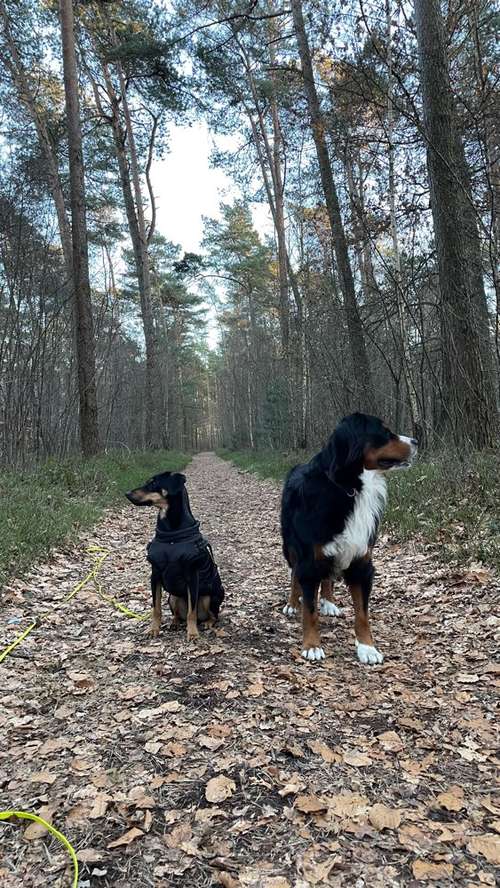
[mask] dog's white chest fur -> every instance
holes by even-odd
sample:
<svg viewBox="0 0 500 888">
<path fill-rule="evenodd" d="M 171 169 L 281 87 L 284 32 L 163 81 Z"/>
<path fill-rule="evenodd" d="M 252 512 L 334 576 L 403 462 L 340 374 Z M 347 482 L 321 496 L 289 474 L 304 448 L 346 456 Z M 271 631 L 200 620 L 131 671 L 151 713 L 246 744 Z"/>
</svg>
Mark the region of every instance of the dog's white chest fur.
<svg viewBox="0 0 500 888">
<path fill-rule="evenodd" d="M 340 570 L 346 570 L 353 561 L 366 555 L 370 539 L 375 531 L 376 524 L 384 510 L 387 494 L 385 477 L 376 471 L 364 470 L 362 476 L 363 487 L 360 493 L 356 495 L 353 511 L 347 520 L 344 530 L 331 541 L 323 546 L 324 555 L 335 558 L 335 566 Z"/>
</svg>

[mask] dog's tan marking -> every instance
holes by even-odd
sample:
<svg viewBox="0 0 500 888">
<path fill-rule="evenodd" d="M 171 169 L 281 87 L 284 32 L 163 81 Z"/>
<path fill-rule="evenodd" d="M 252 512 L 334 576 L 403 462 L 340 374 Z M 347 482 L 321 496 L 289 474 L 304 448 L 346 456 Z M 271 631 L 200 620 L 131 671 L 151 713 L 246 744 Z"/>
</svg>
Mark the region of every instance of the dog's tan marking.
<svg viewBox="0 0 500 888">
<path fill-rule="evenodd" d="M 177 596 L 171 595 L 169 597 L 169 604 L 173 617 L 171 625 L 172 630 L 176 630 L 180 628 L 180 623 L 186 621 L 187 611 L 187 604 L 185 600 Z"/>
<path fill-rule="evenodd" d="M 331 579 L 328 578 L 321 581 L 320 592 L 320 598 L 322 598 L 329 602 L 334 603 L 333 594 L 333 584 Z"/>
<path fill-rule="evenodd" d="M 162 604 L 161 604 L 163 588 L 161 582 L 156 584 L 155 591 L 153 612 L 152 613 L 152 622 L 150 631 L 151 637 L 158 637 L 160 632 L 162 616 Z"/>
<path fill-rule="evenodd" d="M 291 581 L 291 588 L 288 602 L 289 606 L 297 610 L 300 608 L 301 604 L 300 598 L 301 600 L 302 591 L 299 583 L 294 574 L 292 572 Z"/>
<path fill-rule="evenodd" d="M 307 605 L 303 601 L 302 614 L 303 636 L 303 650 L 307 650 L 311 648 L 321 648 L 319 628 L 319 617 L 317 607 L 317 590 L 314 597 L 314 609 L 312 613 Z"/>
<path fill-rule="evenodd" d="M 364 469 L 377 469 L 379 460 L 395 460 L 404 462 L 410 458 L 412 450 L 409 443 L 396 439 L 390 441 L 381 448 L 369 448 L 366 452 L 364 458 Z"/>
<path fill-rule="evenodd" d="M 199 634 L 197 623 L 197 611 L 193 610 L 191 604 L 191 597 L 188 589 L 187 604 L 187 640 L 189 641 L 197 638 Z"/>
<path fill-rule="evenodd" d="M 360 585 L 348 585 L 352 598 L 355 615 L 355 634 L 356 638 L 360 643 L 374 647 L 373 637 L 371 631 L 368 615 L 364 605 L 362 589 Z"/>
<path fill-rule="evenodd" d="M 149 492 L 145 491 L 141 488 L 132 491 L 130 495 L 133 499 L 134 504 L 138 505 L 143 504 L 151 505 L 163 509 L 168 509 L 168 499 L 162 494 L 155 492 Z"/>
</svg>

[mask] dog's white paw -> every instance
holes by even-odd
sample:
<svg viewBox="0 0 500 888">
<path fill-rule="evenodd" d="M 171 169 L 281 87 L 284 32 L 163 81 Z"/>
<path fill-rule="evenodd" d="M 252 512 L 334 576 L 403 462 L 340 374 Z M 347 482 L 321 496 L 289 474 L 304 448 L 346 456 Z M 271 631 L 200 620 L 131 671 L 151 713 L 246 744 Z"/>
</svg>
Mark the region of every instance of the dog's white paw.
<svg viewBox="0 0 500 888">
<path fill-rule="evenodd" d="M 325 654 L 322 648 L 318 647 L 312 647 L 302 651 L 302 657 L 307 660 L 312 661 L 319 661 L 325 659 Z"/>
<path fill-rule="evenodd" d="M 339 617 L 342 613 L 342 609 L 338 607 L 332 602 L 324 598 L 320 598 L 320 614 L 323 616 L 332 616 Z"/>
<path fill-rule="evenodd" d="M 288 604 L 286 604 L 283 608 L 283 614 L 290 617 L 296 615 L 297 611 L 297 609 L 292 606 Z"/>
<path fill-rule="evenodd" d="M 383 662 L 383 656 L 374 646 L 361 643 L 356 640 L 356 648 L 359 661 L 364 664 L 371 664 L 369 665 L 380 664 Z"/>
</svg>

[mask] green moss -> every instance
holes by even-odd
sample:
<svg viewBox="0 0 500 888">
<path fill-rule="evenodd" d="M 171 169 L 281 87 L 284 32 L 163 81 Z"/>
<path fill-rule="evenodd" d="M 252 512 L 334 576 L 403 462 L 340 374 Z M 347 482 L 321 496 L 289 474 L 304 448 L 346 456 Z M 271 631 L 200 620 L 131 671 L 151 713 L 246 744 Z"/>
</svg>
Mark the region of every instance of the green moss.
<svg viewBox="0 0 500 888">
<path fill-rule="evenodd" d="M 167 451 L 139 452 L 114 451 L 85 461 L 79 458 L 70 458 L 62 461 L 50 460 L 32 470 L 0 470 L 0 585 L 10 576 L 24 570 L 36 559 L 44 555 L 54 546 L 77 537 L 79 531 L 94 524 L 100 517 L 104 508 L 115 503 L 125 504 L 123 492 L 140 484 L 153 474 L 166 470 L 181 470 L 189 461 L 190 457 L 184 453 Z"/>
</svg>

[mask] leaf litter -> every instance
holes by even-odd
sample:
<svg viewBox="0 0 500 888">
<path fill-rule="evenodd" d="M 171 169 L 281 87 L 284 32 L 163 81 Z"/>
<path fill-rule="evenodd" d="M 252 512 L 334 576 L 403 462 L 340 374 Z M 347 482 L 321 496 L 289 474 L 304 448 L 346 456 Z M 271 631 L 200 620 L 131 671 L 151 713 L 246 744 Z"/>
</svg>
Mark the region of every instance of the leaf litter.
<svg viewBox="0 0 500 888">
<path fill-rule="evenodd" d="M 279 487 L 237 470 L 211 453 L 196 456 L 187 472 L 193 509 L 213 547 L 228 595 L 219 626 L 187 644 L 184 633 L 170 631 L 167 608 L 160 639 L 147 638 L 147 625 L 123 616 L 87 585 L 65 608 L 57 607 L 90 567 L 86 546 L 99 545 L 113 549 L 98 577 L 105 592 L 137 612 L 149 611 L 149 574 L 144 549 L 153 532 L 154 514 L 128 507 L 112 512 L 76 545 L 55 551 L 24 578 L 11 581 L 4 589 L 0 641 L 2 649 L 35 614 L 47 617 L 2 664 L 3 695 L 0 705 L 0 809 L 37 811 L 67 836 L 79 854 L 81 886 L 124 888 L 155 886 L 302 888 L 309 886 L 493 885 L 500 856 L 500 804 L 495 709 L 498 687 L 498 578 L 478 564 L 464 570 L 435 564 L 430 550 L 416 543 L 397 545 L 382 536 L 375 553 L 377 574 L 371 611 L 377 642 L 386 657 L 382 667 L 361 667 L 355 659 L 351 608 L 344 588 L 336 588 L 336 602 L 346 608 L 342 618 L 321 618 L 323 643 L 328 656 L 322 664 L 306 665 L 300 655 L 300 626 L 280 613 L 289 585 L 279 541 Z M 0 825 L 0 888 L 65 888 L 72 883 L 68 859 L 60 843 L 37 825 L 11 821 Z"/>
</svg>

